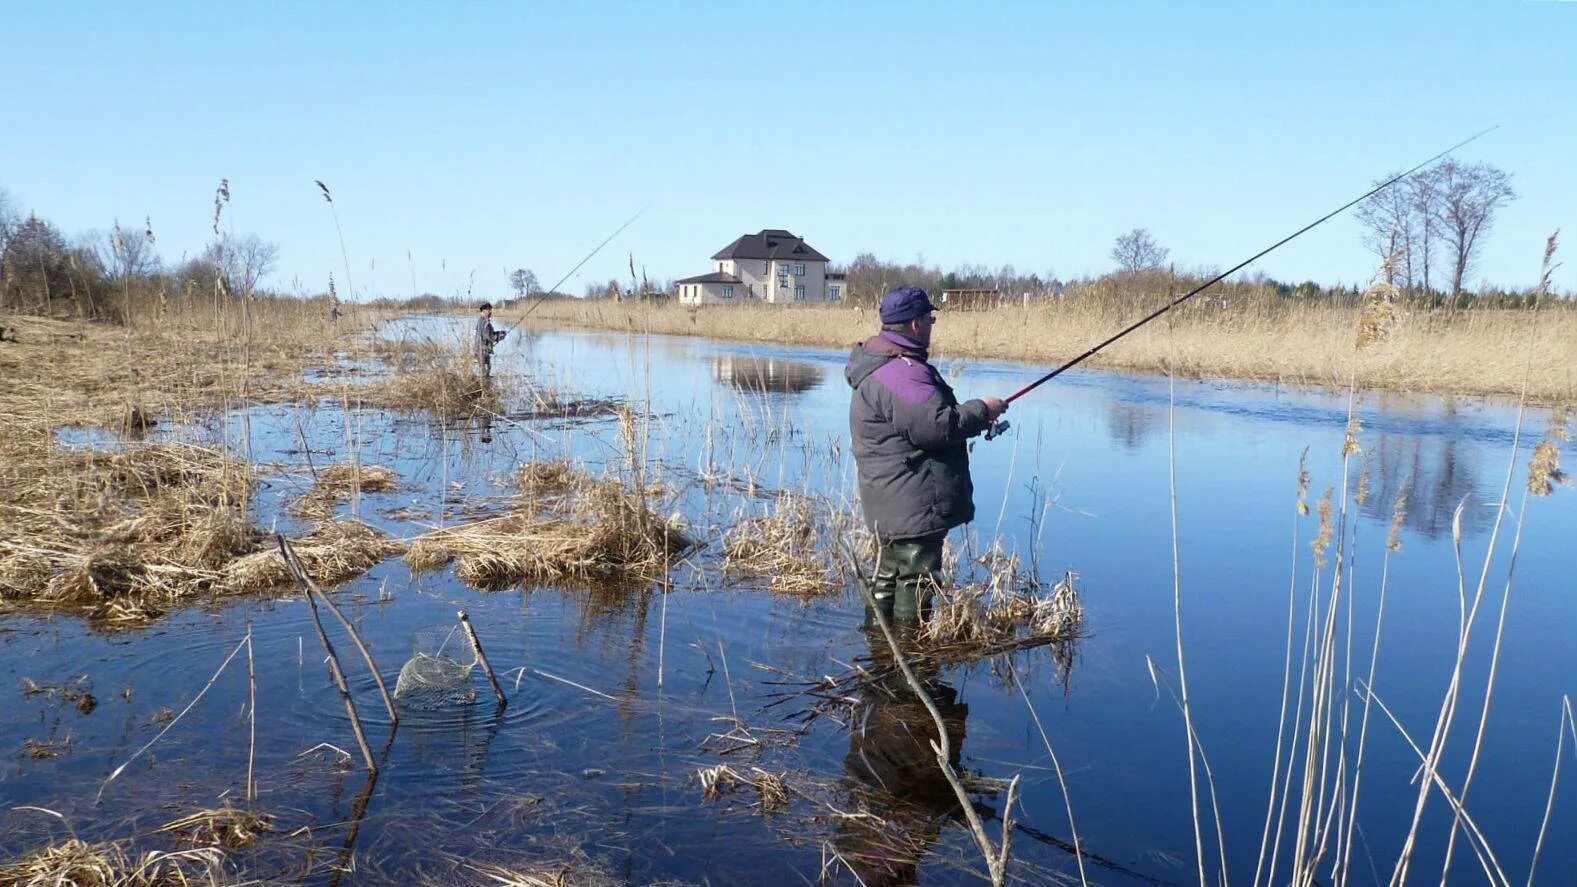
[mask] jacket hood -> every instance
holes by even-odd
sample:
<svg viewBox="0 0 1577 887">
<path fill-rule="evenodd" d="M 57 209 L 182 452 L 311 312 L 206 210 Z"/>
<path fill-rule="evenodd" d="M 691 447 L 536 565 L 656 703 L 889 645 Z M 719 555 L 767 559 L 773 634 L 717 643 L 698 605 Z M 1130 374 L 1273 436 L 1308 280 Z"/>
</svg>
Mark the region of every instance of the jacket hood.
<svg viewBox="0 0 1577 887">
<path fill-rule="evenodd" d="M 926 362 L 928 354 L 926 349 L 904 336 L 888 331 L 883 332 L 855 345 L 852 349 L 845 371 L 845 378 L 851 388 L 856 388 L 868 377 L 894 358 L 903 357 Z"/>
</svg>

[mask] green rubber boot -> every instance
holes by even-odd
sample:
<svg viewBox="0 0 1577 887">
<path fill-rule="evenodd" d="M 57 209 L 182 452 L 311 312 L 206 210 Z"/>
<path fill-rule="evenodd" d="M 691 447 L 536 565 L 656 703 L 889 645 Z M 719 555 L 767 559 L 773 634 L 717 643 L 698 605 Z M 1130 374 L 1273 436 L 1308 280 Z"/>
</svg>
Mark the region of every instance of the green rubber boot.
<svg viewBox="0 0 1577 887">
<path fill-rule="evenodd" d="M 928 617 L 942 559 L 943 539 L 896 540 L 883 545 L 881 562 L 878 568 L 878 577 L 890 570 L 896 587 L 892 611 L 895 623 L 913 625 Z"/>
</svg>

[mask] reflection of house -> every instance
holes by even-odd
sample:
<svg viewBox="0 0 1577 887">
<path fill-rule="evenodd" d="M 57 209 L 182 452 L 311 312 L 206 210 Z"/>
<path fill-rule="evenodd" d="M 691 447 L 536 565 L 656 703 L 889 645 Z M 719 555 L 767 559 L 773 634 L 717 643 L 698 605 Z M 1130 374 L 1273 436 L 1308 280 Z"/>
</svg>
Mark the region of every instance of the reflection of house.
<svg viewBox="0 0 1577 887">
<path fill-rule="evenodd" d="M 756 300 L 774 304 L 837 301 L 845 295 L 844 276 L 826 274 L 828 259 L 791 232 L 780 229 L 764 229 L 758 233 L 743 235 L 711 257 L 717 267 L 711 272 L 677 281 L 679 302 L 687 305 L 732 304 Z"/>
<path fill-rule="evenodd" d="M 747 391 L 795 393 L 816 387 L 822 380 L 822 370 L 813 364 L 784 360 L 724 354 L 713 358 L 712 368 L 715 378 L 735 388 Z"/>
</svg>

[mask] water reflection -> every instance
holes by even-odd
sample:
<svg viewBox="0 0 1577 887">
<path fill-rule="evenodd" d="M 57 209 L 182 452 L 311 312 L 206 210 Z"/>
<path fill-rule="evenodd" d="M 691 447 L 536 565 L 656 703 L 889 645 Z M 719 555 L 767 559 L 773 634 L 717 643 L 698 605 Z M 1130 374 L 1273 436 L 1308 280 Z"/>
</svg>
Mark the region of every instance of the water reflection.
<svg viewBox="0 0 1577 887">
<path fill-rule="evenodd" d="M 1160 411 L 1143 405 L 1118 401 L 1112 401 L 1107 410 L 1107 426 L 1112 439 L 1128 450 L 1136 450 L 1141 448 L 1150 436 Z"/>
<path fill-rule="evenodd" d="M 713 357 L 711 362 L 714 378 L 737 389 L 752 392 L 799 393 L 818 387 L 823 381 L 822 369 L 812 364 L 775 358 L 764 358 L 739 355 L 721 354 Z"/>
<path fill-rule="evenodd" d="M 861 884 L 868 885 L 916 885 L 920 861 L 939 837 L 944 824 L 962 817 L 957 798 L 937 763 L 931 743 L 939 739 L 933 718 L 894 665 L 890 649 L 878 629 L 866 628 L 865 632 L 874 672 L 888 675 L 865 690 L 853 711 L 845 773 L 852 798 L 865 815 L 840 818 L 835 844 Z M 912 663 L 945 722 L 951 763 L 957 770 L 970 706 L 958 700 L 957 690 L 941 681 L 935 664 L 917 660 Z"/>
<path fill-rule="evenodd" d="M 1432 540 L 1450 535 L 1453 512 L 1464 499 L 1470 499 L 1461 517 L 1465 536 L 1486 530 L 1493 517 L 1492 509 L 1484 508 L 1485 498 L 1479 494 L 1481 479 L 1475 459 L 1462 455 L 1460 443 L 1453 437 L 1383 434 L 1370 447 L 1371 496 L 1362 506 L 1363 514 L 1378 521 L 1389 522 L 1392 518 L 1397 496 L 1405 490 L 1408 497 L 1403 518 L 1405 527 Z"/>
</svg>

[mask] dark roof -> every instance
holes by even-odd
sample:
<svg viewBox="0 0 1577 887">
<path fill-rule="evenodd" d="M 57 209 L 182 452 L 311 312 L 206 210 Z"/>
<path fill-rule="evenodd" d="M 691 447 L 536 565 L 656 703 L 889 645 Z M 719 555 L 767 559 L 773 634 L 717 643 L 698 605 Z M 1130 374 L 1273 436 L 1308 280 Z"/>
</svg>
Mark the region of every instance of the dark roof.
<svg viewBox="0 0 1577 887">
<path fill-rule="evenodd" d="M 847 272 L 828 272 L 824 275 L 826 280 L 846 280 L 847 276 Z"/>
<path fill-rule="evenodd" d="M 758 233 L 743 235 L 713 256 L 713 260 L 734 259 L 795 259 L 803 261 L 829 261 L 827 257 L 817 251 L 791 232 L 781 229 L 765 229 Z"/>
<path fill-rule="evenodd" d="M 713 283 L 736 284 L 742 283 L 741 279 L 734 275 L 723 272 L 712 272 L 675 281 L 680 284 L 695 283 Z"/>
</svg>

